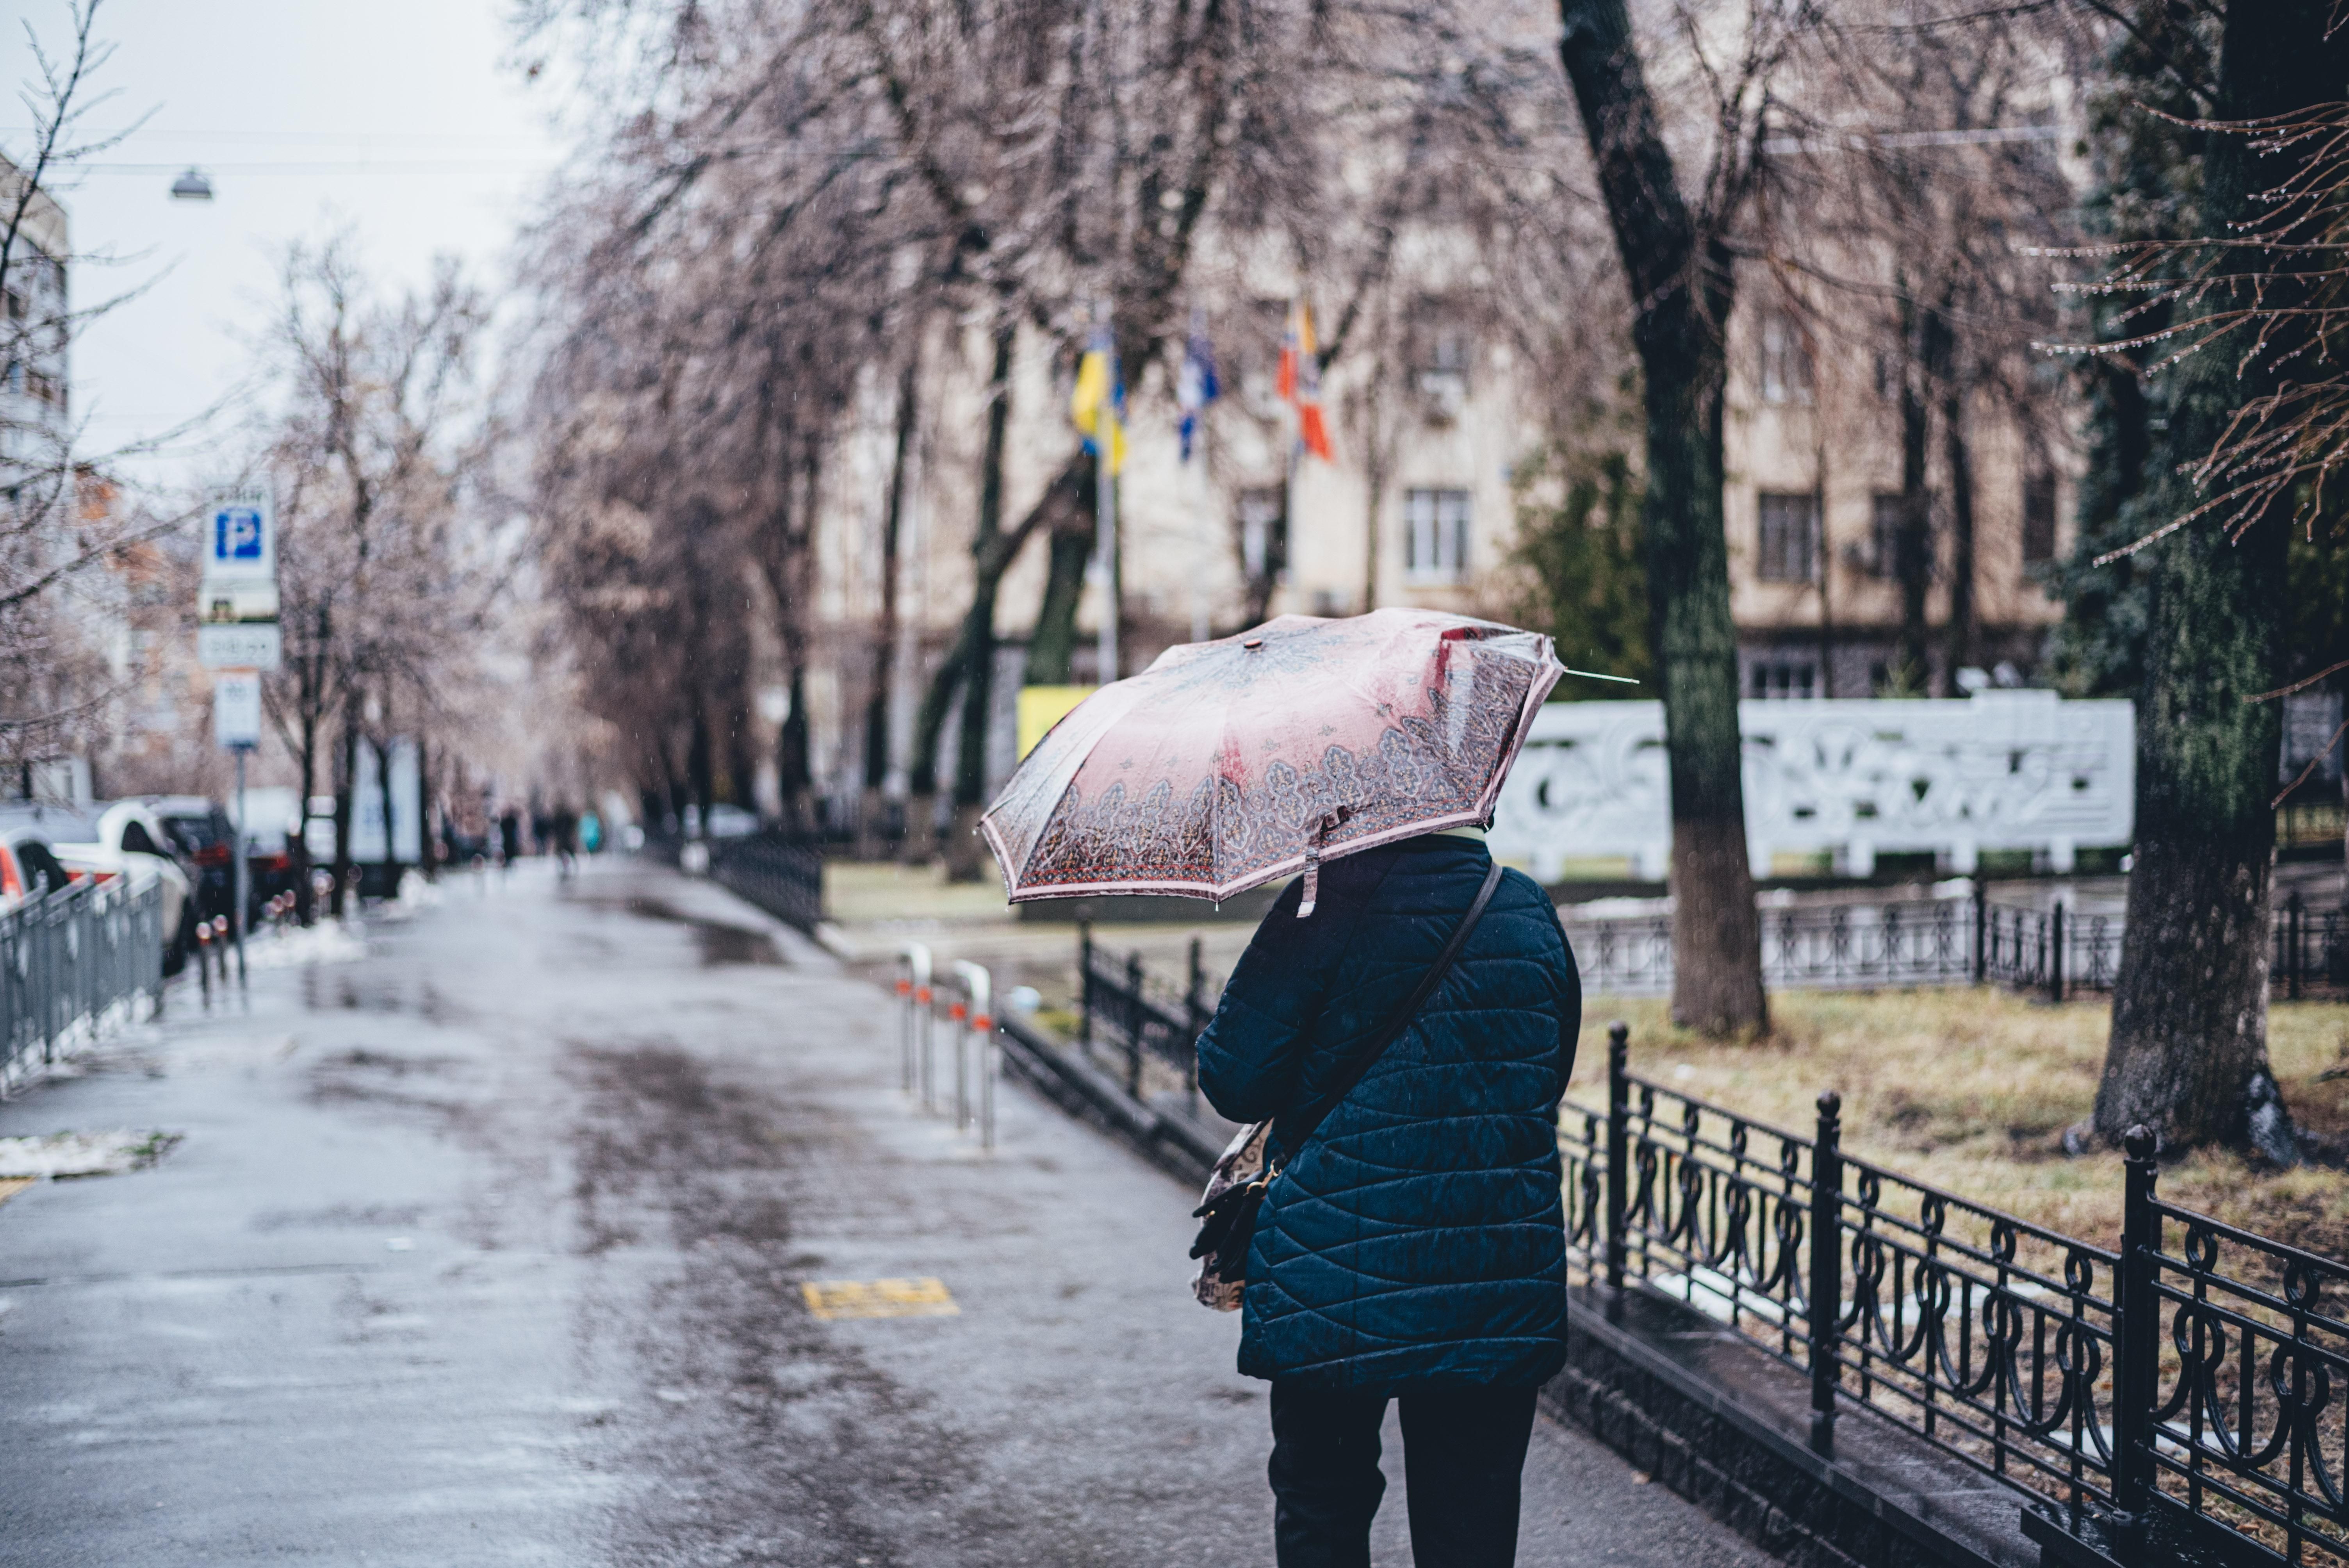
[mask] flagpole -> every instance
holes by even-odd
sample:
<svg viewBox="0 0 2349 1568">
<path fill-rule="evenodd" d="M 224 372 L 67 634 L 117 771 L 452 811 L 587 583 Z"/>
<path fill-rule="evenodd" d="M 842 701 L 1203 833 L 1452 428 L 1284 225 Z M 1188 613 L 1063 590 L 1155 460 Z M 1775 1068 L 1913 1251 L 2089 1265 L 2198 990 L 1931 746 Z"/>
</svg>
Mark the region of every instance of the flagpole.
<svg viewBox="0 0 2349 1568">
<path fill-rule="evenodd" d="M 1211 558 L 1209 513 L 1213 504 L 1213 485 L 1208 472 L 1206 423 L 1204 405 L 1198 414 L 1195 433 L 1200 472 L 1197 500 L 1194 519 L 1195 568 L 1190 583 L 1191 640 L 1195 644 L 1208 640 L 1210 630 L 1205 586 Z"/>
<path fill-rule="evenodd" d="M 1097 318 L 1109 340 L 1108 383 L 1102 411 L 1097 420 L 1096 497 L 1097 526 L 1095 562 L 1101 593 L 1097 663 L 1099 685 L 1105 686 L 1118 679 L 1119 587 L 1117 568 L 1118 526 L 1113 466 L 1117 437 L 1115 392 L 1118 377 L 1112 314 L 1104 304 Z"/>
<path fill-rule="evenodd" d="M 1289 436 L 1285 451 L 1282 554 L 1283 562 L 1296 546 L 1298 531 L 1297 496 L 1300 449 L 1303 439 L 1303 413 L 1302 392 L 1305 352 L 1300 304 L 1292 301 L 1291 322 L 1298 339 L 1292 396 L 1286 422 Z M 1265 569 L 1273 587 L 1278 587 L 1278 573 L 1272 565 L 1272 552 L 1267 541 Z M 1269 609 L 1270 591 L 1266 597 Z"/>
</svg>

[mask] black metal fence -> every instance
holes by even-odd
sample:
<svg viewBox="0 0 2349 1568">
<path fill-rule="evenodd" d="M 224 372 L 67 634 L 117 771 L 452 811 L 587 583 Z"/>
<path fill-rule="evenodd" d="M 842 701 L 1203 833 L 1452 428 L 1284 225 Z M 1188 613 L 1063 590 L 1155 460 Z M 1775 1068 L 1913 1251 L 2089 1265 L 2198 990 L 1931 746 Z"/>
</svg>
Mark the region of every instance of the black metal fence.
<svg viewBox="0 0 2349 1568">
<path fill-rule="evenodd" d="M 109 1015 L 144 995 L 160 1006 L 163 983 L 162 890 L 159 883 L 133 889 L 118 882 L 78 884 L 47 894 L 0 915 L 0 1087 L 33 1058 L 52 1062 L 59 1047 L 98 1028 Z"/>
<path fill-rule="evenodd" d="M 823 918 L 823 858 L 817 847 L 774 829 L 738 838 L 706 841 L 709 874 L 716 881 L 759 907 L 802 931 L 812 931 Z"/>
<path fill-rule="evenodd" d="M 2349 987 L 2349 947 L 2345 947 L 2344 910 L 2338 909 L 2311 910 L 2300 893 L 2289 894 L 2275 919 L 2271 983 L 2292 1000 L 2317 992 L 2337 992 Z"/>
<path fill-rule="evenodd" d="M 1561 1109 L 1570 1264 L 1579 1283 L 1661 1293 L 1704 1315 L 1810 1381 L 1812 1447 L 1831 1455 L 1837 1417 L 1857 1406 L 2017 1491 L 2045 1528 L 2095 1540 L 2130 1563 L 2168 1563 L 2197 1550 L 2228 1563 L 2349 1563 L 2343 1406 L 2349 1401 L 2349 1322 L 2341 1310 L 2349 1268 L 2160 1202 L 2151 1138 L 2131 1137 L 2123 1245 L 2117 1253 L 2039 1227 L 1841 1152 L 1839 1100 L 1826 1093 L 1808 1137 L 1766 1126 L 1630 1073 L 1625 1026 L 1611 1029 L 1607 1106 Z M 2183 1228 L 2182 1253 L 2165 1251 L 2170 1224 Z"/>
<path fill-rule="evenodd" d="M 1917 899 L 1789 907 L 1761 912 L 1764 981 L 1772 989 L 1864 989 L 1987 982 L 2044 991 L 2059 998 L 2075 990 L 2109 989 L 2117 963 L 2121 921 L 2103 915 L 2083 917 L 2062 907 L 2043 912 L 1993 903 L 1978 895 L 1971 898 Z M 1580 919 L 1569 908 L 1564 918 L 1588 994 L 1651 995 L 1669 992 L 1673 978 L 1671 918 L 1662 914 L 1622 918 Z"/>
<path fill-rule="evenodd" d="M 1212 1016 L 1222 984 L 1211 983 L 1202 966 L 1201 942 L 1195 936 L 1189 944 L 1185 983 L 1179 990 L 1150 975 L 1139 952 L 1120 959 L 1093 942 L 1090 924 L 1079 925 L 1079 1045 L 1089 1057 L 1099 1043 L 1122 1053 L 1127 1094 L 1141 1099 L 1144 1059 L 1153 1056 L 1180 1073 L 1195 1110 L 1196 1090 L 1195 1040 Z"/>
</svg>

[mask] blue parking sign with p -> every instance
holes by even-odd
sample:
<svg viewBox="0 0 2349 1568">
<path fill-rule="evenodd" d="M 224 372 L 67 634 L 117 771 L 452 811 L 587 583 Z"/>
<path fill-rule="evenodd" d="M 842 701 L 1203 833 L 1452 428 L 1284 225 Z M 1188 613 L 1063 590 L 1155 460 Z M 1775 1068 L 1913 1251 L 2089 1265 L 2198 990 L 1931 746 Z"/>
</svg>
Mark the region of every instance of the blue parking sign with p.
<svg viewBox="0 0 2349 1568">
<path fill-rule="evenodd" d="M 245 505 L 228 505 L 216 510 L 213 559 L 221 562 L 249 562 L 258 565 L 264 561 L 264 522 L 260 508 Z"/>
</svg>

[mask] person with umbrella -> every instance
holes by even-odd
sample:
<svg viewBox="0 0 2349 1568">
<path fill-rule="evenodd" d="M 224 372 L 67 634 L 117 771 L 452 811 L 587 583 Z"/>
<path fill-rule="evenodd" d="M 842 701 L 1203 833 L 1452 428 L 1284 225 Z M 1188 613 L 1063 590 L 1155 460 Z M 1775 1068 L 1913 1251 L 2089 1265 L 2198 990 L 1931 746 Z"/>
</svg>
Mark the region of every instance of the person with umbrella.
<svg viewBox="0 0 2349 1568">
<path fill-rule="evenodd" d="M 1177 892 L 1218 898 L 1300 871 L 1264 920 L 1197 1044 L 1199 1088 L 1225 1117 L 1269 1124 L 1251 1132 L 1262 1166 L 1247 1181 L 1253 1231 L 1202 1245 L 1246 1267 L 1228 1294 L 1203 1274 L 1201 1299 L 1241 1307 L 1240 1372 L 1270 1380 L 1276 1549 L 1280 1568 L 1367 1568 L 1370 1526 L 1382 1495 L 1379 1434 L 1388 1401 L 1400 1402 L 1413 1557 L 1423 1568 L 1485 1568 L 1514 1563 L 1521 1472 L 1539 1388 L 1565 1362 L 1564 1231 L 1555 1116 L 1572 1068 L 1580 1016 L 1579 979 L 1551 902 L 1529 877 L 1496 868 L 1482 838 L 1507 769 L 1560 667 L 1545 636 L 1430 611 L 1389 610 L 1339 622 L 1286 615 L 1238 637 L 1172 648 L 1146 672 L 1091 696 L 1037 747 L 981 823 L 1015 900 L 1100 892 Z"/>
</svg>

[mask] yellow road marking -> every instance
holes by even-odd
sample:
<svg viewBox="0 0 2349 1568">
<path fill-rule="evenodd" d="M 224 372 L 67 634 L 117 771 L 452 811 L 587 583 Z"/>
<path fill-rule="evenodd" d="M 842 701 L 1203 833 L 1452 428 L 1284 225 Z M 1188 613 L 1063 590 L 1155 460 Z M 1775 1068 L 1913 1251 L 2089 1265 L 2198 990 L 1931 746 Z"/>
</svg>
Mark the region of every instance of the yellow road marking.
<svg viewBox="0 0 2349 1568">
<path fill-rule="evenodd" d="M 841 1281 L 804 1282 L 801 1288 L 812 1314 L 820 1320 L 959 1315 L 959 1308 L 942 1281 L 934 1277 L 885 1279 L 870 1282 Z"/>
<path fill-rule="evenodd" d="M 18 1192 L 35 1184 L 38 1178 L 29 1177 L 16 1178 L 0 1178 L 0 1203 L 4 1203 Z"/>
</svg>

